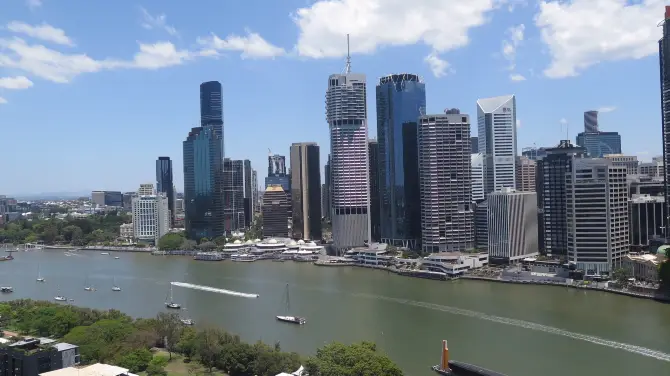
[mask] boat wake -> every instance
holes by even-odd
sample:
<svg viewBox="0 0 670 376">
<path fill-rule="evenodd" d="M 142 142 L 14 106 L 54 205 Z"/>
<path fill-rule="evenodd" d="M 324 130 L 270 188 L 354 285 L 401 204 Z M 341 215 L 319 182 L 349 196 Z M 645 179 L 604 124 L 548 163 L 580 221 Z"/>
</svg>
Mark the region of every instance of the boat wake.
<svg viewBox="0 0 670 376">
<path fill-rule="evenodd" d="M 257 294 L 251 294 L 222 289 L 206 286 L 192 284 L 188 283 L 178 282 L 171 282 L 171 285 L 175 286 L 204 291 L 212 292 L 216 293 L 229 295 L 246 298 L 257 298 L 260 296 Z"/>
<path fill-rule="evenodd" d="M 664 361 L 670 362 L 670 354 L 664 352 L 643 347 L 609 340 L 594 336 L 577 333 L 561 329 L 527 321 L 496 316 L 474 311 L 447 306 L 425 302 L 360 293 L 354 293 L 353 296 L 392 302 L 435 310 L 489 321 L 543 332 L 558 335 L 588 342 L 645 356 Z"/>
</svg>

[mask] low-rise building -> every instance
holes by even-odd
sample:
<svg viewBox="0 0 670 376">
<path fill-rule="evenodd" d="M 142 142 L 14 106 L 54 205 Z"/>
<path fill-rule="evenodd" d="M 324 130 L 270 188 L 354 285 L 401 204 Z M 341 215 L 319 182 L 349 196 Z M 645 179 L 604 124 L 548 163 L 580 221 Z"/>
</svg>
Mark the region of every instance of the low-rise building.
<svg viewBox="0 0 670 376">
<path fill-rule="evenodd" d="M 424 269 L 432 271 L 442 272 L 447 274 L 447 276 L 452 277 L 463 275 L 466 271 L 483 267 L 489 263 L 489 258 L 488 253 L 473 253 L 451 252 L 442 252 L 438 253 L 434 253 L 424 258 L 421 262 Z"/>
<path fill-rule="evenodd" d="M 622 259 L 621 267 L 635 280 L 655 283 L 659 283 L 658 273 L 659 265 L 666 259 L 666 253 L 670 250 L 670 246 L 660 246 L 656 254 L 631 254 L 625 255 Z"/>
<path fill-rule="evenodd" d="M 120 225 L 120 237 L 127 238 L 125 239 L 130 239 L 134 238 L 134 232 L 133 223 L 128 223 Z"/>
<path fill-rule="evenodd" d="M 95 364 L 80 368 L 76 367 L 69 367 L 39 374 L 41 376 L 138 376 L 128 371 L 128 369 L 108 364 L 97 363 Z"/>
<path fill-rule="evenodd" d="M 59 343 L 52 339 L 44 338 L 25 338 L 18 341 L 3 344 L 0 348 L 0 375 L 5 376 L 37 376 L 40 374 L 66 367 L 72 367 L 79 364 L 80 360 L 79 350 L 78 346 L 66 343 Z"/>
</svg>

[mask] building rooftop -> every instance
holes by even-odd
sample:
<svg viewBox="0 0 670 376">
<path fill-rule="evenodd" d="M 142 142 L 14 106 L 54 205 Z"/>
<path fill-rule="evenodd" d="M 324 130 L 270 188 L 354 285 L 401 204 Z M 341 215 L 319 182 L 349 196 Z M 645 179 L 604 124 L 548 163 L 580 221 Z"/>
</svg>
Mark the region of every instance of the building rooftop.
<svg viewBox="0 0 670 376">
<path fill-rule="evenodd" d="M 101 363 L 97 363 L 89 366 L 80 368 L 74 367 L 70 367 L 52 371 L 39 374 L 41 376 L 121 376 L 119 375 L 137 376 L 129 372 L 129 370 L 121 367 Z"/>
<path fill-rule="evenodd" d="M 476 102 L 484 113 L 491 113 L 495 111 L 506 103 L 514 97 L 514 95 L 505 95 L 503 96 L 493 97 L 491 98 L 480 99 Z"/>
</svg>

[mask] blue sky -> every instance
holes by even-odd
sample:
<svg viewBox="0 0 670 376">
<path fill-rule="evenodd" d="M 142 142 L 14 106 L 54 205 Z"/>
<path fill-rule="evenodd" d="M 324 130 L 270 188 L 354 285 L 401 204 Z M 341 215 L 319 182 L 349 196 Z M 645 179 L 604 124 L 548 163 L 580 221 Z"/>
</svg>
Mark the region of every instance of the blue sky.
<svg viewBox="0 0 670 376">
<path fill-rule="evenodd" d="M 316 141 L 321 145 L 321 160 L 324 164 L 329 150 L 324 98 L 328 75 L 343 71 L 347 32 L 351 37 L 353 71 L 367 74 L 369 135 L 376 137 L 374 85 L 383 74 L 406 72 L 422 75 L 426 83 L 428 112 L 437 113 L 450 106 L 475 116 L 477 98 L 509 94 L 517 95 L 518 147 L 555 145 L 564 136 L 567 122 L 571 140 L 583 126 L 583 111 L 601 108 L 600 129 L 621 132 L 624 152 L 648 160 L 661 153 L 660 105 L 657 43 L 662 31 L 656 25 L 664 16 L 664 0 L 573 0 L 569 1 L 505 0 L 254 0 L 140 1 L 0 0 L 0 137 L 3 162 L 0 177 L 0 194 L 93 190 L 135 190 L 140 183 L 154 181 L 155 158 L 165 155 L 173 158 L 177 190 L 182 191 L 182 142 L 199 120 L 199 83 L 215 79 L 223 83 L 226 157 L 251 160 L 261 182 L 266 172 L 268 149 L 287 156 L 291 142 Z"/>
</svg>

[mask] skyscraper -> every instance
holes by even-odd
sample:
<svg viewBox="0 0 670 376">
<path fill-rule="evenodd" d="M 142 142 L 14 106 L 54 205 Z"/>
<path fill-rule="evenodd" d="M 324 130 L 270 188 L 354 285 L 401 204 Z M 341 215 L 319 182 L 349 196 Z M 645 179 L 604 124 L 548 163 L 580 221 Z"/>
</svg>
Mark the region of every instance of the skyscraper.
<svg viewBox="0 0 670 376">
<path fill-rule="evenodd" d="M 320 150 L 318 144 L 311 142 L 304 143 L 292 143 L 290 150 L 291 176 L 292 231 L 292 238 L 297 239 L 319 240 L 322 238 L 321 223 L 321 201 Z"/>
<path fill-rule="evenodd" d="M 380 206 L 379 172 L 379 167 L 378 162 L 379 158 L 379 145 L 376 139 L 371 139 L 368 143 L 369 172 L 370 176 L 370 216 L 371 236 L 371 240 L 377 242 L 381 241 Z"/>
<path fill-rule="evenodd" d="M 588 111 L 584 112 L 584 132 L 598 132 L 598 111 L 592 110 L 593 111 Z"/>
<path fill-rule="evenodd" d="M 183 143 L 183 150 L 185 225 L 188 238 L 196 240 L 203 238 L 213 239 L 224 234 L 223 217 L 224 208 L 222 191 L 223 187 L 222 144 L 220 135 L 209 126 L 192 128 L 187 138 Z"/>
<path fill-rule="evenodd" d="M 421 235 L 420 230 L 420 205 L 418 193 L 417 130 L 417 118 L 425 113 L 426 103 L 425 85 L 418 75 L 404 73 L 389 75 L 381 78 L 376 88 L 377 130 L 379 150 L 378 160 L 381 236 L 383 242 L 401 246 L 415 248 Z"/>
<path fill-rule="evenodd" d="M 244 196 L 244 160 L 232 160 L 226 157 L 223 162 L 223 190 L 224 212 L 224 229 L 227 234 L 231 234 L 233 232 L 244 228 L 245 223 Z"/>
<path fill-rule="evenodd" d="M 576 140 L 576 144 L 585 148 L 589 157 L 594 158 L 601 158 L 608 154 L 621 154 L 621 137 L 618 132 L 604 132 L 599 131 L 595 132 L 582 132 L 577 135 Z"/>
<path fill-rule="evenodd" d="M 222 97 L 222 87 L 220 82 L 216 81 L 208 81 L 210 82 L 205 82 L 200 85 L 200 98 L 201 126 L 211 126 L 217 132 L 221 139 L 221 150 L 222 159 L 225 155 L 224 138 L 223 108 Z"/>
<path fill-rule="evenodd" d="M 670 6 L 665 6 L 665 21 L 663 25 L 663 36 L 659 42 L 659 58 L 660 72 L 661 94 L 662 136 L 663 148 L 663 166 L 664 172 L 663 176 L 665 180 L 665 202 L 666 208 L 665 212 L 670 214 L 670 120 L 670 25 L 668 21 L 670 18 Z"/>
<path fill-rule="evenodd" d="M 366 79 L 364 74 L 351 73 L 350 60 L 348 57 L 345 74 L 334 74 L 329 76 L 326 97 L 326 119 L 329 124 L 332 162 L 331 166 L 332 182 L 331 190 L 332 202 L 332 221 L 333 245 L 336 250 L 343 250 L 357 246 L 362 246 L 371 238 L 369 213 L 370 209 L 369 193 L 368 150 L 366 94 Z"/>
<path fill-rule="evenodd" d="M 262 211 L 263 219 L 263 237 L 288 237 L 291 228 L 289 222 L 291 215 L 291 206 L 288 194 L 280 185 L 272 185 L 267 187 L 263 195 Z"/>
<path fill-rule="evenodd" d="M 536 178 L 536 161 L 532 160 L 527 157 L 523 156 L 518 156 L 516 159 L 516 190 L 524 192 L 535 192 L 536 184 L 535 182 Z"/>
<path fill-rule="evenodd" d="M 244 176 L 243 180 L 244 184 L 244 207 L 243 205 L 245 218 L 244 223 L 244 227 L 248 228 L 251 224 L 253 217 L 254 210 L 253 208 L 254 204 L 253 199 L 253 171 L 250 160 L 243 160 L 244 168 L 243 170 Z"/>
<path fill-rule="evenodd" d="M 290 188 L 290 180 L 287 173 L 286 167 L 285 156 L 274 154 L 276 155 L 268 155 L 268 172 L 267 176 L 265 180 L 265 187 L 277 185 L 281 185 L 284 190 L 288 192 Z"/>
<path fill-rule="evenodd" d="M 472 192 L 472 201 L 476 203 L 483 202 L 486 198 L 484 191 L 484 155 L 480 153 L 471 154 L 471 170 Z"/>
<path fill-rule="evenodd" d="M 160 238 L 169 232 L 170 224 L 170 218 L 168 198 L 164 193 L 159 192 L 154 195 L 142 195 L 132 198 L 132 209 L 133 229 L 134 237 L 141 241 L 151 242 L 157 244 Z"/>
<path fill-rule="evenodd" d="M 536 192 L 518 192 L 511 188 L 504 188 L 489 195 L 487 203 L 488 243 L 490 263 L 511 263 L 538 254 L 538 242 Z"/>
<path fill-rule="evenodd" d="M 470 123 L 468 115 L 458 113 L 451 109 L 448 114 L 426 115 L 419 117 L 418 136 L 418 154 L 421 207 L 422 251 L 428 252 L 461 251 L 474 248 L 475 244 L 474 217 L 474 206 L 472 202 Z"/>
<path fill-rule="evenodd" d="M 322 214 L 327 220 L 331 219 L 331 168 L 331 157 L 329 153 L 328 160 L 324 167 L 324 187 L 322 196 L 323 206 Z"/>
<path fill-rule="evenodd" d="M 165 194 L 168 200 L 168 207 L 170 211 L 170 221 L 173 225 L 176 212 L 175 203 L 175 196 L 173 180 L 172 160 L 168 157 L 159 157 L 156 162 L 156 172 L 157 192 Z"/>
<path fill-rule="evenodd" d="M 505 188 L 514 188 L 516 183 L 515 168 L 515 161 L 517 153 L 516 128 L 516 102 L 514 94 L 477 100 L 478 122 L 478 132 L 479 152 L 485 154 L 484 167 L 485 173 L 484 188 L 486 194 Z"/>
</svg>

